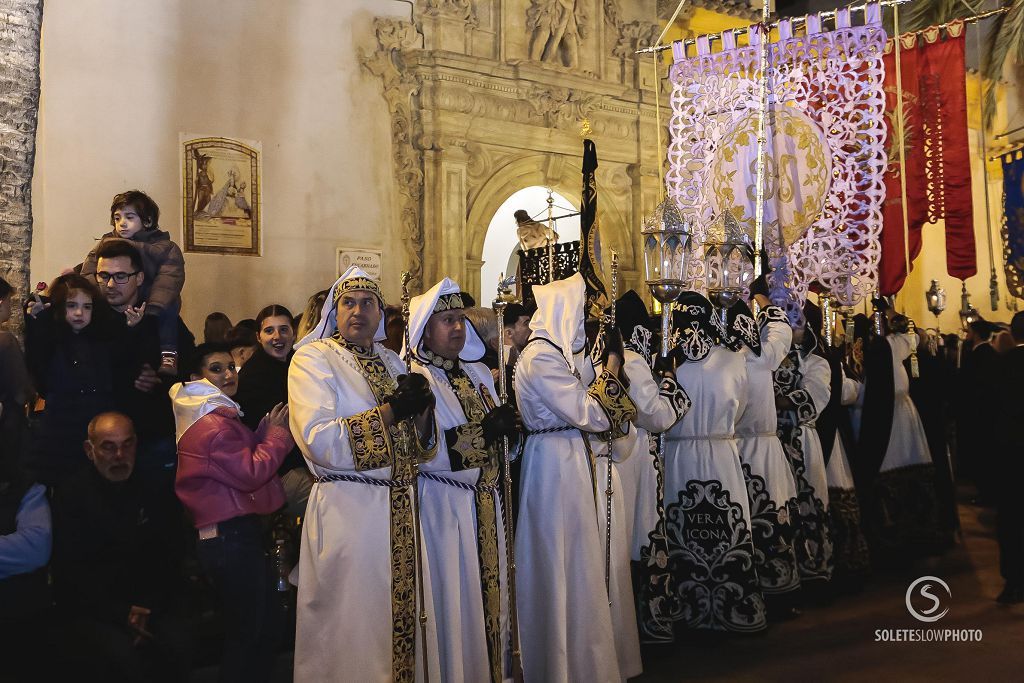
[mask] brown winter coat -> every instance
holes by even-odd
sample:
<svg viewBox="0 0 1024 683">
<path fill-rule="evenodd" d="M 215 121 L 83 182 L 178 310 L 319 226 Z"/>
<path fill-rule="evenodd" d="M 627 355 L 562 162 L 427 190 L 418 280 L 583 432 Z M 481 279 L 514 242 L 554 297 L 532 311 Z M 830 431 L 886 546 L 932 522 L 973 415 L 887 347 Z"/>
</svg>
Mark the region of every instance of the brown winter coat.
<svg viewBox="0 0 1024 683">
<path fill-rule="evenodd" d="M 157 229 L 140 231 L 132 239 L 126 240 L 138 249 L 142 258 L 145 277 L 143 291 L 148 313 L 157 314 L 179 300 L 185 279 L 184 257 L 179 247 L 171 240 L 168 232 Z M 102 237 L 97 245 L 88 255 L 82 265 L 81 274 L 87 277 L 93 277 L 97 269 L 97 259 L 96 252 L 102 241 L 122 239 L 114 232 L 109 232 Z"/>
</svg>

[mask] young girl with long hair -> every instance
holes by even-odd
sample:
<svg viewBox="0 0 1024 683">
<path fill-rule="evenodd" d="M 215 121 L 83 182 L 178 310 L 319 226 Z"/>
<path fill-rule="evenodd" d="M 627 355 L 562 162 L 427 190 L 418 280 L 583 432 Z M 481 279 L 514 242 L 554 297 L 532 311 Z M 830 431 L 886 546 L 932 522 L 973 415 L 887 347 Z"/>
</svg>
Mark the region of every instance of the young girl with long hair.
<svg viewBox="0 0 1024 683">
<path fill-rule="evenodd" d="M 26 321 L 26 359 L 36 390 L 46 400 L 40 431 L 32 447 L 31 466 L 40 481 L 49 485 L 58 485 L 81 466 L 88 462 L 82 448 L 89 422 L 96 414 L 116 408 L 115 388 L 125 385 L 120 375 L 129 371 L 130 361 L 118 346 L 117 336 L 111 328 L 111 312 L 105 298 L 92 281 L 74 273 L 59 276 L 49 287 L 49 306 L 31 306 Z"/>
</svg>

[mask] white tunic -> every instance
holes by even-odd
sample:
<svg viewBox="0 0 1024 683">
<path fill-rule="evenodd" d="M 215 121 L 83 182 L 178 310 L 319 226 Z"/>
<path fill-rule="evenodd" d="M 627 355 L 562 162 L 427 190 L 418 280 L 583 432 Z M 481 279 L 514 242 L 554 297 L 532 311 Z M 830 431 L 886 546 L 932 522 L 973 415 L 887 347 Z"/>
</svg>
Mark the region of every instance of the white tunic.
<svg viewBox="0 0 1024 683">
<path fill-rule="evenodd" d="M 792 338 L 792 330 L 786 322 L 772 320 L 761 329 L 761 353 L 759 357 L 745 346 L 741 351 L 746 363 L 748 394 L 744 410 L 735 427 L 741 462 L 751 468 L 753 474 L 764 478 L 773 501 L 782 502 L 791 500 L 796 494 L 795 483 L 777 434 L 777 416 L 775 405 L 773 374 L 787 354 Z"/>
<path fill-rule="evenodd" d="M 879 472 L 884 472 L 914 465 L 931 465 L 932 461 L 925 431 L 919 415 L 909 393 L 909 377 L 903 363 L 917 347 L 918 339 L 916 334 L 892 334 L 886 337 L 892 353 L 894 376 L 894 406 L 892 427 L 888 447 Z"/>
<path fill-rule="evenodd" d="M 392 681 L 393 619 L 391 488 L 356 482 L 338 481 L 313 484 L 303 527 L 299 565 L 294 679 L 298 681 Z M 371 409 L 378 404 L 352 353 L 330 338 L 305 344 L 295 352 L 289 371 L 290 428 L 314 476 L 341 474 L 384 480 L 392 478 L 391 466 L 357 472 L 347 418 Z M 423 679 L 423 654 L 426 649 L 430 681 L 441 680 L 434 618 L 428 618 L 427 644 L 421 642 L 419 625 L 414 620 L 417 681 Z M 375 343 L 373 347 L 393 377 L 404 372 L 404 366 L 394 353 Z M 428 616 L 433 612 L 428 567 L 424 562 L 424 588 Z M 412 584 L 404 587 L 406 601 L 415 595 Z"/>
<path fill-rule="evenodd" d="M 527 437 L 521 474 L 518 521 L 516 527 L 517 596 L 524 678 L 529 681 L 621 681 L 604 578 L 604 540 L 598 525 L 597 489 L 584 441 L 579 431 L 572 429 Z M 543 341 L 533 341 L 524 348 L 517 365 L 514 381 L 518 406 L 527 431 L 570 426 L 591 432 L 608 430 L 610 421 L 599 401 L 585 393 L 594 376 L 592 369 L 577 380 L 559 349 Z"/>
<path fill-rule="evenodd" d="M 765 602 L 758 591 L 750 529 L 750 511 L 735 435 L 735 426 L 741 415 L 748 392 L 745 357 L 741 354 L 716 345 L 703 360 L 683 362 L 677 370 L 677 379 L 692 400 L 692 409 L 668 433 L 665 450 L 665 502 L 671 551 L 673 537 L 683 540 L 688 563 L 715 563 L 728 557 L 736 561 L 729 567 L 718 565 L 713 573 L 707 565 L 684 569 L 690 576 L 680 576 L 684 616 L 691 627 L 750 632 L 766 627 Z M 739 590 L 721 590 L 726 583 L 734 584 Z M 702 557 L 714 545 L 714 558 Z"/>
<path fill-rule="evenodd" d="M 812 420 L 803 427 L 801 440 L 804 459 L 804 476 L 812 487 L 815 495 L 823 502 L 826 508 L 828 504 L 827 478 L 823 451 L 820 438 Z M 799 367 L 803 377 L 800 387 L 806 391 L 813 401 L 816 415 L 825 409 L 830 400 L 831 390 L 831 368 L 827 360 L 813 353 L 801 358 Z"/>
<path fill-rule="evenodd" d="M 629 394 L 637 409 L 637 416 L 628 434 L 615 442 L 615 468 L 621 481 L 620 489 L 625 506 L 625 532 L 629 538 L 630 556 L 633 561 L 639 561 L 641 548 L 649 544 L 648 535 L 657 525 L 657 502 L 658 495 L 657 474 L 650 446 L 651 435 L 668 431 L 689 409 L 688 399 L 681 415 L 671 399 L 663 395 L 650 367 L 640 354 L 626 349 L 624 369 L 630 381 Z"/>
<path fill-rule="evenodd" d="M 420 483 L 421 522 L 430 571 L 436 627 L 439 641 L 441 681 L 487 681 L 492 680 L 486 627 L 475 492 L 421 476 Z M 441 437 L 435 458 L 421 467 L 421 472 L 430 472 L 450 480 L 476 485 L 482 472 L 479 467 L 452 471 L 448 448 L 443 437 L 444 431 L 466 423 L 466 416 L 444 371 L 434 366 L 427 367 L 414 360 L 413 370 L 427 378 L 436 400 L 435 413 Z M 501 497 L 494 491 L 494 513 L 498 528 L 497 537 L 498 584 L 494 588 L 500 590 L 500 647 L 497 654 L 501 663 L 502 676 L 507 678 L 508 625 L 505 542 Z M 483 364 L 461 362 L 461 366 L 479 394 L 482 389 L 489 395 L 484 404 L 496 405 L 497 396 L 489 370 Z"/>
<path fill-rule="evenodd" d="M 779 413 L 784 444 L 797 487 L 797 503 L 794 514 L 795 540 L 794 547 L 802 580 L 829 580 L 833 572 L 833 552 L 828 514 L 828 493 L 825 463 L 819 435 L 815 427 L 816 416 L 828 405 L 831 391 L 831 369 L 827 360 L 812 353 L 805 354 L 801 351 L 790 354 L 792 359 L 795 355 L 799 383 L 794 387 L 786 387 L 786 396 L 795 403 L 796 408 Z"/>
<path fill-rule="evenodd" d="M 612 442 L 612 481 L 611 596 L 612 621 L 620 673 L 624 679 L 638 676 L 643 671 L 630 564 L 630 546 L 636 544 L 636 557 L 639 561 L 639 544 L 634 535 L 635 521 L 641 518 L 651 525 L 644 534 L 645 545 L 647 540 L 646 533 L 654 529 L 657 521 L 657 484 L 653 461 L 650 456 L 648 430 L 665 431 L 681 417 L 670 398 L 662 395 L 649 366 L 642 356 L 626 349 L 624 369 L 630 383 L 628 392 L 637 409 L 637 416 L 626 435 Z M 606 544 L 606 510 L 604 493 L 607 487 L 608 457 L 597 457 L 598 519 L 602 543 Z M 650 470 L 654 491 L 638 491 L 637 468 Z M 597 455 L 607 454 L 608 444 L 592 437 L 591 443 Z M 600 373 L 603 367 L 597 366 L 595 372 Z"/>
<path fill-rule="evenodd" d="M 835 443 L 826 470 L 827 485 L 829 489 L 854 490 L 855 486 L 848 458 L 838 429 L 835 435 Z M 853 405 L 857 401 L 863 385 L 850 377 L 844 375 L 842 389 L 842 405 L 847 406 Z"/>
<path fill-rule="evenodd" d="M 684 387 L 692 402 L 692 407 L 685 420 L 678 422 L 668 432 L 665 457 L 665 488 L 666 506 L 677 501 L 677 492 L 684 491 L 689 480 L 719 479 L 735 501 L 742 507 L 744 519 L 749 520 L 749 511 L 735 434 L 735 426 L 743 410 L 748 390 L 744 355 L 722 347 L 716 347 L 701 361 L 686 361 L 679 366 L 676 373 L 679 384 Z"/>
<path fill-rule="evenodd" d="M 748 393 L 745 407 L 736 427 L 740 460 L 750 481 L 751 496 L 767 494 L 767 500 L 749 500 L 760 525 L 754 531 L 755 545 L 760 549 L 759 569 L 766 563 L 765 571 L 759 574 L 760 585 L 766 593 L 784 593 L 795 589 L 800 585 L 790 539 L 779 538 L 779 527 L 784 524 L 789 536 L 789 506 L 798 494 L 793 474 L 778 436 L 773 374 L 787 354 L 792 338 L 792 329 L 785 320 L 770 320 L 761 327 L 761 352 L 759 356 L 746 346 L 741 351 L 746 363 Z M 769 523 L 772 529 L 763 529 Z"/>
</svg>

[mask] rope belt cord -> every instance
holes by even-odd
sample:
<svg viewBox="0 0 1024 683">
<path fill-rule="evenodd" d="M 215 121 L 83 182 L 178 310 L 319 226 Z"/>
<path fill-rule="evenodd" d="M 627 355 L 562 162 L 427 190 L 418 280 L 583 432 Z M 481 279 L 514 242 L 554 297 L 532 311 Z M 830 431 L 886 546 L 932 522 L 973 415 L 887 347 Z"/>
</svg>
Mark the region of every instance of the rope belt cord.
<svg viewBox="0 0 1024 683">
<path fill-rule="evenodd" d="M 721 434 L 717 434 L 715 435 L 695 435 L 673 436 L 666 436 L 665 440 L 670 442 L 687 441 L 706 441 L 729 440 L 733 440 L 740 437 L 735 435 Z"/>
<path fill-rule="evenodd" d="M 566 425 L 562 426 L 545 428 L 533 431 L 529 430 L 524 431 L 524 436 L 534 436 L 553 433 L 572 431 L 578 431 L 578 428 Z"/>
<path fill-rule="evenodd" d="M 763 432 L 747 434 L 745 433 L 737 433 L 734 438 L 740 439 L 744 439 L 766 437 L 778 437 L 778 431 L 772 431 L 770 432 Z"/>
<path fill-rule="evenodd" d="M 335 474 L 315 477 L 313 479 L 314 483 L 341 482 L 339 481 L 360 483 L 383 487 L 394 488 L 402 488 L 410 486 L 415 482 L 411 480 L 378 479 L 364 476 L 347 474 Z"/>
<path fill-rule="evenodd" d="M 468 491 L 481 492 L 489 492 L 493 494 L 497 494 L 499 484 L 487 485 L 475 485 L 441 476 L 430 472 L 421 471 L 419 475 L 424 478 Z"/>
</svg>

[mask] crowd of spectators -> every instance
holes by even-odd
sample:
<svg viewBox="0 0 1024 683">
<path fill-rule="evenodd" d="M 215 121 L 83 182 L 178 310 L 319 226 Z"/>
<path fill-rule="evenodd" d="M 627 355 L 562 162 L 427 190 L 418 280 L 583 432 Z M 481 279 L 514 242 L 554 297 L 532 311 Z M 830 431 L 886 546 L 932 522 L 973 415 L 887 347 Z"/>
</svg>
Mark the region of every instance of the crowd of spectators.
<svg viewBox="0 0 1024 683">
<path fill-rule="evenodd" d="M 179 249 L 159 227 L 159 207 L 141 191 L 117 194 L 110 208 L 111 227 L 74 271 L 63 273 L 34 293 L 18 292 L 0 278 L 0 325 L 7 322 L 15 305 L 25 312 L 24 345 L 10 331 L 0 330 L 0 637 L 12 653 L 5 663 L 14 680 L 185 680 L 193 666 L 220 666 L 220 681 L 266 681 L 278 650 L 289 647 L 294 629 L 288 570 L 297 562 L 295 540 L 313 481 L 288 428 L 288 370 L 294 343 L 317 324 L 327 290 L 314 293 L 298 316 L 275 303 L 234 324 L 222 311 L 207 315 L 199 344 L 179 315 L 186 265 Z M 488 362 L 497 377 L 497 327 L 492 311 L 479 309 L 472 319 L 489 342 Z M 524 343 L 528 313 L 515 304 L 507 314 L 506 349 L 513 351 Z M 404 330 L 400 308 L 388 307 L 386 346 L 400 350 Z"/>
</svg>

